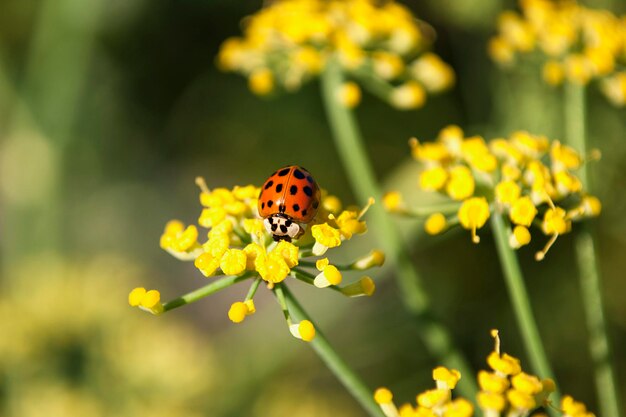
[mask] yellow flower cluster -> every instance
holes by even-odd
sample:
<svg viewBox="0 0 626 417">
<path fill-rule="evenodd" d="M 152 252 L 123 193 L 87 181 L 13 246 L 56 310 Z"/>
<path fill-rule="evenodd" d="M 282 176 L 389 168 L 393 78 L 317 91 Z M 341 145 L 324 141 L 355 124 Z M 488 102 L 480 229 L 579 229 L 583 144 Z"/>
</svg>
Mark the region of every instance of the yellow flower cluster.
<svg viewBox="0 0 626 417">
<path fill-rule="evenodd" d="M 394 84 L 388 99 L 392 105 L 402 108 L 417 108 L 424 104 L 427 92 L 432 93 L 443 91 L 453 85 L 456 76 L 450 66 L 433 53 L 424 53 L 429 43 L 428 36 L 408 9 L 392 0 L 381 1 L 363 0 L 278 0 L 246 19 L 243 36 L 226 40 L 221 47 L 217 60 L 220 68 L 226 71 L 237 71 L 247 77 L 250 90 L 259 95 L 267 95 L 279 88 L 289 91 L 297 90 L 306 81 L 320 74 L 331 59 L 337 61 L 347 73 L 357 79 L 375 78 L 378 82 Z M 337 94 L 340 101 L 348 107 L 355 107 L 360 100 L 361 94 L 357 83 L 347 83 Z"/>
<path fill-rule="evenodd" d="M 547 379 L 542 380 L 535 376 L 523 372 L 519 359 L 500 351 L 500 342 L 497 330 L 492 330 L 492 336 L 495 341 L 494 351 L 486 358 L 491 371 L 479 371 L 477 378 L 480 388 L 476 401 L 485 416 L 498 417 L 502 415 L 524 417 L 539 407 L 549 405 L 548 396 L 556 389 L 554 381 Z M 459 371 L 439 366 L 433 370 L 433 378 L 436 382 L 436 388 L 424 391 L 416 396 L 416 406 L 406 403 L 398 409 L 394 403 L 392 393 L 386 388 L 380 388 L 375 391 L 374 398 L 381 408 L 386 417 L 471 417 L 474 413 L 474 405 L 465 398 L 452 399 L 451 392 L 461 378 Z M 593 417 L 593 414 L 588 412 L 584 404 L 574 401 L 572 397 L 567 396 L 562 399 L 562 415 L 573 417 Z"/>
<path fill-rule="evenodd" d="M 463 398 L 459 398 L 452 400 L 451 392 L 455 387 L 461 376 L 457 370 L 438 367 L 433 370 L 432 376 L 436 383 L 436 388 L 425 391 L 417 395 L 415 407 L 409 403 L 405 403 L 398 409 L 394 403 L 392 393 L 386 388 L 380 388 L 375 391 L 374 398 L 381 408 L 386 417 L 435 417 L 439 416 L 452 417 L 469 417 L 473 415 L 474 407 L 471 402 Z"/>
<path fill-rule="evenodd" d="M 488 142 L 479 136 L 465 137 L 460 127 L 451 125 L 441 131 L 436 141 L 421 143 L 412 138 L 410 144 L 413 157 L 423 165 L 419 180 L 422 189 L 444 193 L 451 199 L 459 202 L 455 215 L 447 217 L 441 212 L 432 213 L 425 221 L 425 231 L 430 234 L 437 234 L 458 223 L 472 232 L 472 239 L 476 244 L 480 240 L 476 232 L 485 225 L 494 210 L 507 215 L 513 225 L 509 242 L 516 249 L 529 243 L 531 238 L 529 227 L 534 225 L 551 238 L 547 246 L 535 256 L 541 260 L 558 235 L 570 232 L 572 221 L 599 215 L 601 208 L 600 201 L 595 197 L 587 194 L 575 172 L 585 161 L 579 153 L 555 140 L 521 131 L 514 132 L 509 138 L 497 138 Z M 385 197 L 384 202 L 388 210 L 401 213 L 409 213 L 398 193 L 390 193 Z"/>
<path fill-rule="evenodd" d="M 484 413 L 489 416 L 512 415 L 522 416 L 527 415 L 536 408 L 547 404 L 547 399 L 550 393 L 555 391 L 555 383 L 550 379 L 541 380 L 536 376 L 523 372 L 519 359 L 504 353 L 500 353 L 500 343 L 497 330 L 491 330 L 495 341 L 494 351 L 486 358 L 491 371 L 480 371 L 477 378 L 480 387 L 480 391 L 477 396 L 477 403 Z"/>
<path fill-rule="evenodd" d="M 489 41 L 489 53 L 493 60 L 505 66 L 513 65 L 518 57 L 541 56 L 543 77 L 549 85 L 558 85 L 565 81 L 580 85 L 585 85 L 594 79 L 599 79 L 604 93 L 614 104 L 622 106 L 626 103 L 626 16 L 619 17 L 606 10 L 598 10 L 590 9 L 570 0 L 520 0 L 521 14 L 513 11 L 506 11 L 501 14 L 498 21 L 498 34 Z"/>
<path fill-rule="evenodd" d="M 193 261 L 195 266 L 205 277 L 226 276 L 255 279 L 245 300 L 233 303 L 228 313 L 229 319 L 237 324 L 256 311 L 252 297 L 262 280 L 271 291 L 289 276 L 294 277 L 320 288 L 329 287 L 351 297 L 373 294 L 375 287 L 373 280 L 367 276 L 340 288 L 345 271 L 360 271 L 383 265 L 384 259 L 382 252 L 375 250 L 346 265 L 333 264 L 327 256 L 327 250 L 341 246 L 343 242 L 367 231 L 366 223 L 361 219 L 373 201 L 362 209 L 350 207 L 343 209 L 341 201 L 336 197 L 323 192 L 320 206 L 315 217 L 303 235 L 294 243 L 283 240 L 276 242 L 266 230 L 257 208 L 260 188 L 251 185 L 229 189 L 223 188 L 208 189 L 203 179 L 198 178 L 197 182 L 201 190 L 199 199 L 203 207 L 197 225 L 186 226 L 178 220 L 168 222 L 159 243 L 162 248 L 180 260 Z M 136 288 L 129 294 L 129 304 L 158 315 L 169 308 L 160 302 L 160 293 L 155 290 L 147 291 L 143 288 Z M 304 340 L 311 340 L 315 333 L 313 325 L 307 320 L 294 324 L 288 320 L 291 334 Z M 204 233 L 199 232 L 200 228 L 209 229 Z"/>
</svg>

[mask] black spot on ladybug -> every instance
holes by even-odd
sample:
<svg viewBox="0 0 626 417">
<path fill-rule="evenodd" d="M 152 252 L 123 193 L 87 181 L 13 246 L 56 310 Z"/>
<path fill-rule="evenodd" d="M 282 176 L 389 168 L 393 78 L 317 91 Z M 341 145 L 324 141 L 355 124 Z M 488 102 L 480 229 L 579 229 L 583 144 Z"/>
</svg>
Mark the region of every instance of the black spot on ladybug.
<svg viewBox="0 0 626 417">
<path fill-rule="evenodd" d="M 298 204 L 294 204 L 293 206 L 293 210 L 294 212 L 298 212 L 300 209 L 299 205 Z"/>
<path fill-rule="evenodd" d="M 283 169 L 278 172 L 278 176 L 284 176 L 288 174 L 290 170 L 290 168 L 285 168 Z"/>
<path fill-rule="evenodd" d="M 272 232 L 275 232 L 277 228 L 277 225 L 276 224 L 272 224 L 271 228 Z"/>
<path fill-rule="evenodd" d="M 308 196 L 312 196 L 313 192 L 313 191 L 310 186 L 305 186 L 303 189 L 304 193 Z"/>
<path fill-rule="evenodd" d="M 292 221 L 290 220 L 286 220 L 285 225 L 288 227 L 290 227 L 292 223 Z"/>
<path fill-rule="evenodd" d="M 312 177 L 312 176 L 309 175 L 306 177 L 308 182 L 312 184 L 314 183 L 314 181 Z"/>
<path fill-rule="evenodd" d="M 273 181 L 271 180 L 267 182 L 264 188 L 264 189 L 268 189 L 269 188 L 273 185 Z"/>
<path fill-rule="evenodd" d="M 280 213 L 284 213 L 286 209 L 286 206 L 284 204 L 280 204 L 282 205 L 279 205 L 279 211 Z"/>
<path fill-rule="evenodd" d="M 307 215 L 307 211 L 308 210 L 304 209 L 302 211 L 302 216 L 306 216 Z"/>
<path fill-rule="evenodd" d="M 292 185 L 290 188 L 290 194 L 292 195 L 296 195 L 297 191 L 297 187 L 296 185 Z"/>
<path fill-rule="evenodd" d="M 261 207 L 263 210 L 265 207 L 265 202 L 262 202 Z"/>
<path fill-rule="evenodd" d="M 319 201 L 315 200 L 317 201 L 314 201 L 312 205 L 314 209 L 317 209 L 319 205 Z"/>
<path fill-rule="evenodd" d="M 267 202 L 267 205 L 270 209 L 273 205 L 273 202 L 274 201 L 270 200 Z"/>
<path fill-rule="evenodd" d="M 281 192 L 283 188 L 283 184 L 277 184 L 276 187 L 276 192 L 279 193 Z"/>
<path fill-rule="evenodd" d="M 283 233 L 286 233 L 288 229 L 287 228 L 285 225 L 281 225 L 280 228 Z"/>
<path fill-rule="evenodd" d="M 305 175 L 300 170 L 296 169 L 293 175 L 296 177 L 294 178 L 300 179 L 300 180 L 305 178 Z"/>
</svg>

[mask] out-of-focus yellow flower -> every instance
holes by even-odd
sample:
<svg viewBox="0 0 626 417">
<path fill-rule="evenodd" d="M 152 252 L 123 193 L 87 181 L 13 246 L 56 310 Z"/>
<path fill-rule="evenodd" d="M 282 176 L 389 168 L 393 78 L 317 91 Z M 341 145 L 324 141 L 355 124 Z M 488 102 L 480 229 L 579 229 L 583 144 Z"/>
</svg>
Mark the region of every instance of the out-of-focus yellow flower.
<svg viewBox="0 0 626 417">
<path fill-rule="evenodd" d="M 259 95 L 267 95 L 280 87 L 287 91 L 293 91 L 309 80 L 319 75 L 331 63 L 340 65 L 342 70 L 398 109 L 412 109 L 421 107 L 426 99 L 426 92 L 437 93 L 450 88 L 454 83 L 455 76 L 452 68 L 432 52 L 428 52 L 430 42 L 410 10 L 393 0 L 381 3 L 371 0 L 282 0 L 273 2 L 246 19 L 243 35 L 239 38 L 229 38 L 223 43 L 217 58 L 218 67 L 223 70 L 239 72 L 248 78 L 250 90 Z M 341 103 L 350 109 L 360 102 L 360 91 L 349 84 L 336 93 Z M 393 84 L 395 88 L 390 95 L 380 94 L 376 87 L 386 83 Z"/>
<path fill-rule="evenodd" d="M 619 74 L 626 64 L 626 36 L 626 21 L 607 10 L 595 10 L 571 1 L 519 0 L 521 13 L 506 11 L 501 14 L 498 23 L 498 32 L 488 43 L 489 54 L 495 62 L 505 67 L 511 67 L 515 62 L 525 59 L 542 62 L 542 75 L 545 82 L 555 87 L 565 81 L 579 85 L 586 85 L 595 79 L 600 80 L 603 92 L 612 103 L 618 106 L 624 106 L 624 91 L 619 80 Z"/>
<path fill-rule="evenodd" d="M 582 156 L 574 149 L 541 135 L 535 135 L 525 131 L 515 131 L 507 138 L 497 138 L 487 141 L 480 136 L 465 137 L 463 130 L 454 125 L 443 128 L 434 142 L 421 142 L 414 138 L 410 139 L 409 144 L 412 156 L 421 164 L 419 179 L 420 187 L 425 190 L 438 192 L 461 204 L 456 217 L 450 214 L 457 206 L 451 205 L 442 212 L 434 206 L 430 212 L 426 206 L 414 209 L 407 207 L 396 192 L 385 196 L 387 210 L 409 216 L 426 217 L 425 229 L 428 234 L 435 235 L 457 224 L 471 231 L 474 243 L 480 241 L 475 231 L 482 227 L 489 218 L 492 212 L 505 215 L 511 220 L 513 230 L 509 232 L 509 243 L 511 247 L 517 249 L 528 244 L 531 239 L 530 229 L 533 225 L 552 236 L 543 250 L 535 258 L 541 260 L 558 235 L 570 231 L 572 222 L 599 215 L 602 203 L 595 197 L 588 195 L 576 173 L 584 161 Z M 544 219 L 542 223 L 537 221 L 536 216 Z"/>
<path fill-rule="evenodd" d="M 350 108 L 354 108 L 360 103 L 361 99 L 361 91 L 357 83 L 351 82 L 347 82 L 342 85 L 340 89 L 337 93 L 337 98 L 340 103 L 346 107 Z"/>
</svg>

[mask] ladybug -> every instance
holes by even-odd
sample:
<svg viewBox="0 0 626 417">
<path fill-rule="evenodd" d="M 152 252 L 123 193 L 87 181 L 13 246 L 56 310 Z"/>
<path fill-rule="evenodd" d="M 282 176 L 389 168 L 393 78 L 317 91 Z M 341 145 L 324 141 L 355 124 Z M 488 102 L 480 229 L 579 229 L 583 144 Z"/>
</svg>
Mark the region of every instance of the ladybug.
<svg viewBox="0 0 626 417">
<path fill-rule="evenodd" d="M 264 225 L 275 241 L 285 240 L 289 242 L 299 237 L 304 233 L 306 225 L 315 217 L 320 201 L 320 190 L 316 182 L 308 171 L 301 166 L 291 165 L 282 168 L 273 173 L 263 184 L 258 201 L 258 212 L 264 219 Z"/>
</svg>

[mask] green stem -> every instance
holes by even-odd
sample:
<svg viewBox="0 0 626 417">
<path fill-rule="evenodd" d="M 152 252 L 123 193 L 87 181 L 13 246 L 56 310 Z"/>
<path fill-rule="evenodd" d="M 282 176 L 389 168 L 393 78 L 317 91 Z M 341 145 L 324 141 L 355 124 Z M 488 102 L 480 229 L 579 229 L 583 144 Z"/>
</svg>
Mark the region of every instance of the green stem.
<svg viewBox="0 0 626 417">
<path fill-rule="evenodd" d="M 598 263 L 593 232 L 588 224 L 582 224 L 574 239 L 584 312 L 589 333 L 589 346 L 594 367 L 596 390 L 600 407 L 600 414 L 607 417 L 620 417 L 619 400 L 616 377 L 614 371 L 612 355 L 604 312 L 600 271 Z M 569 144 L 583 154 L 587 154 L 586 133 L 585 87 L 568 84 L 565 91 L 565 131 L 567 140 Z M 583 163 L 578 173 L 584 189 L 591 193 L 590 180 L 587 164 Z"/>
<path fill-rule="evenodd" d="M 249 279 L 254 274 L 250 273 L 248 273 L 238 276 L 229 276 L 222 278 L 207 285 L 191 292 L 169 301 L 163 304 L 163 311 L 165 312 L 197 301 L 205 297 L 228 287 L 239 282 Z"/>
<path fill-rule="evenodd" d="M 417 321 L 420 327 L 419 333 L 430 354 L 443 364 L 458 370 L 464 375 L 473 375 L 471 368 L 461 352 L 453 347 L 451 335 L 447 329 L 431 316 L 428 297 L 422 286 L 422 281 L 413 265 L 407 249 L 398 230 L 385 211 L 381 204 L 374 204 L 368 212 L 369 221 L 377 234 L 378 239 L 398 271 L 397 280 L 405 306 Z M 382 194 L 363 145 L 360 132 L 354 114 L 336 100 L 336 94 L 345 79 L 339 63 L 330 61 L 321 77 L 323 100 L 338 151 L 356 195 L 362 204 L 366 203 L 370 197 L 374 197 L 378 202 L 382 202 Z M 459 389 L 464 396 L 473 398 L 478 390 L 473 377 L 461 379 Z"/>
<path fill-rule="evenodd" d="M 491 224 L 495 238 L 498 255 L 513 308 L 516 320 L 521 331 L 524 345 L 530 360 L 533 372 L 542 378 L 554 378 L 554 374 L 547 358 L 536 322 L 531 309 L 530 300 L 525 286 L 520 266 L 516 254 L 509 244 L 509 228 L 501 214 L 496 212 L 491 217 Z M 554 400 L 558 404 L 560 395 L 557 390 L 554 396 Z"/>
<path fill-rule="evenodd" d="M 368 413 L 371 417 L 382 417 L 384 416 L 380 408 L 373 398 L 373 390 L 367 387 L 359 377 L 334 350 L 320 330 L 316 326 L 316 334 L 314 339 L 310 343 L 314 350 L 331 371 Z M 289 310 L 297 321 L 308 320 L 313 322 L 311 319 L 291 293 L 286 286 L 281 286 L 284 292 L 284 296 Z"/>
</svg>

